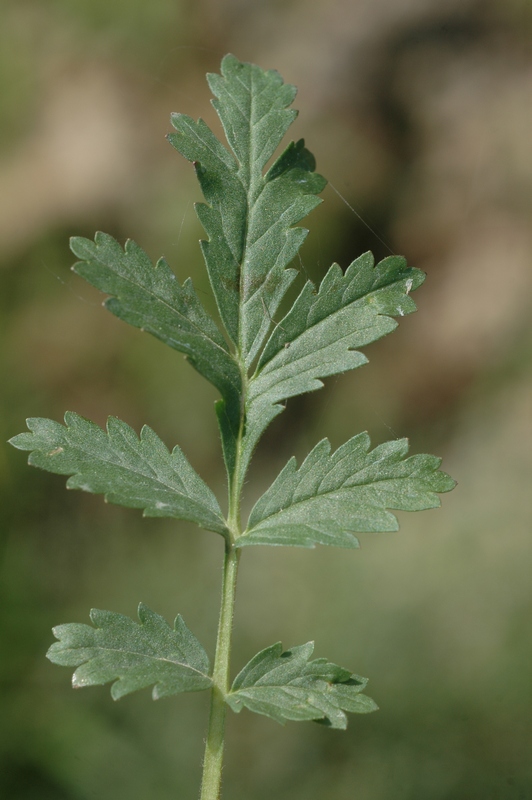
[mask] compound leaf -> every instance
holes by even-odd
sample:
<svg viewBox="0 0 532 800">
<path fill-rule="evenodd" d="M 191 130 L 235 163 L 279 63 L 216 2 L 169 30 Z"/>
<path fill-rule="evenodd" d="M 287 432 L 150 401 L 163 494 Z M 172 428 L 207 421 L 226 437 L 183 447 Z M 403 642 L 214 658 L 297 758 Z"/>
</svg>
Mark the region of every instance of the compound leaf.
<svg viewBox="0 0 532 800">
<path fill-rule="evenodd" d="M 144 425 L 139 438 L 131 427 L 116 418 L 109 417 L 106 432 L 94 423 L 72 412 L 66 412 L 64 426 L 52 420 L 41 418 L 28 419 L 27 423 L 30 433 L 22 433 L 9 441 L 19 449 L 32 451 L 28 460 L 30 464 L 55 473 L 72 476 L 67 480 L 67 487 L 105 495 L 107 501 L 124 506 L 143 509 L 146 517 L 174 517 L 194 522 L 206 529 L 225 535 L 226 525 L 215 496 L 190 465 L 180 448 L 176 446 L 171 453 L 150 427 Z"/>
<path fill-rule="evenodd" d="M 325 438 L 315 446 L 298 470 L 295 457 L 289 461 L 271 486 L 257 502 L 250 515 L 247 531 L 236 541 L 239 547 L 256 544 L 285 545 L 312 547 L 317 543 L 355 548 L 359 544 L 352 532 L 376 532 L 398 530 L 397 518 L 386 509 L 415 511 L 440 506 L 439 493 L 450 491 L 456 483 L 439 469 L 442 460 L 429 454 L 406 457 L 409 442 L 405 439 L 387 442 L 370 451 L 370 439 L 366 432 L 355 436 L 333 453 L 329 441 Z"/>
<path fill-rule="evenodd" d="M 98 289 L 110 295 L 104 304 L 114 315 L 132 325 L 150 333 L 171 347 L 185 354 L 188 360 L 197 371 L 218 388 L 228 407 L 238 417 L 241 380 L 238 366 L 216 324 L 201 305 L 190 278 L 181 286 L 165 260 L 160 258 L 154 267 L 147 255 L 133 240 L 127 240 L 124 250 L 111 235 L 98 232 L 94 241 L 80 237 L 72 237 L 70 244 L 72 251 L 81 260 L 73 266 L 73 270 Z"/>
<path fill-rule="evenodd" d="M 283 724 L 288 720 L 313 720 L 334 728 L 346 729 L 347 725 L 346 711 L 354 713 L 367 713 L 378 709 L 372 699 L 361 693 L 367 683 L 366 679 L 352 673 L 322 658 L 309 661 L 315 645 L 311 642 L 283 652 L 282 644 L 278 643 L 263 650 L 248 663 L 236 678 L 226 701 L 234 711 L 240 712 L 244 706 L 253 711 L 267 716 Z"/>
<path fill-rule="evenodd" d="M 197 691 L 210 688 L 212 684 L 208 657 L 201 645 L 178 614 L 173 628 L 160 616 L 141 603 L 138 609 L 140 624 L 128 617 L 118 613 L 93 609 L 89 614 L 93 625 L 73 623 L 54 627 L 53 632 L 58 641 L 49 648 L 47 656 L 53 663 L 77 668 L 73 675 L 72 682 L 74 688 L 103 684 L 114 681 L 110 693 L 115 700 L 125 695 L 154 684 L 152 695 L 154 699 L 189 691 Z"/>
</svg>

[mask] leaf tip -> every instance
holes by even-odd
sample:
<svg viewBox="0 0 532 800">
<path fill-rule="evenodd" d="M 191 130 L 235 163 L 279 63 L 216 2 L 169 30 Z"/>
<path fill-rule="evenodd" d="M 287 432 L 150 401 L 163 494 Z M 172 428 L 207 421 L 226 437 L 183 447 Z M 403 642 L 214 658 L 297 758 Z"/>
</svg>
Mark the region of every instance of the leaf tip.
<svg viewBox="0 0 532 800">
<path fill-rule="evenodd" d="M 110 692 L 112 698 L 115 702 L 121 699 L 126 693 L 120 686 L 120 680 L 118 680 L 113 683 L 111 687 Z"/>
<path fill-rule="evenodd" d="M 59 642 L 55 641 L 47 650 L 44 656 L 52 663 L 56 663 L 55 659 L 55 655 Z M 54 635 L 58 639 L 59 637 L 55 634 L 55 627 L 52 631 Z"/>
<path fill-rule="evenodd" d="M 72 675 L 71 684 L 73 689 L 78 689 L 83 688 L 90 685 L 90 681 L 86 678 L 77 674 L 79 673 L 77 671 Z"/>
</svg>

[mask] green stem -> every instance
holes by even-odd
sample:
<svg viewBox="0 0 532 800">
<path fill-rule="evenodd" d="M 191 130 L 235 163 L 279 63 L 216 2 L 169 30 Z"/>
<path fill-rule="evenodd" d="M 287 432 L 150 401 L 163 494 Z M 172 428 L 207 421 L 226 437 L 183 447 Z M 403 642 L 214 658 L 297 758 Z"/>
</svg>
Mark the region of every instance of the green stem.
<svg viewBox="0 0 532 800">
<path fill-rule="evenodd" d="M 236 455 L 233 475 L 229 477 L 229 498 L 228 521 L 229 534 L 225 543 L 224 568 L 222 586 L 222 597 L 213 672 L 213 686 L 211 692 L 211 708 L 205 750 L 200 800 L 219 800 L 221 792 L 226 706 L 225 698 L 229 691 L 229 675 L 232 631 L 238 566 L 241 551 L 235 547 L 235 541 L 241 533 L 240 514 L 240 499 L 242 479 L 239 480 L 244 426 L 244 410 L 242 405 L 239 431 L 236 444 Z M 242 359 L 238 358 L 243 387 L 242 396 L 246 398 L 247 386 L 247 376 Z"/>
<path fill-rule="evenodd" d="M 203 766 L 203 774 L 200 800 L 219 800 L 221 787 L 226 705 L 225 698 L 229 690 L 229 674 L 231 639 L 236 583 L 240 550 L 227 542 L 225 553 L 224 569 L 222 589 L 222 600 L 213 675 L 213 683 L 209 724 Z"/>
</svg>

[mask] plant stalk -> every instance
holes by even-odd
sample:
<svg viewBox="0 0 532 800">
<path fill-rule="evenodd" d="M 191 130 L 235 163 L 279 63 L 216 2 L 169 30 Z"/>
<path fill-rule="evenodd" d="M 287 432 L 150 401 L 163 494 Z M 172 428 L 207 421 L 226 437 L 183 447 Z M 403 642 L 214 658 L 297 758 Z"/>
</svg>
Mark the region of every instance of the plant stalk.
<svg viewBox="0 0 532 800">
<path fill-rule="evenodd" d="M 225 697 L 229 690 L 229 675 L 231 640 L 237 574 L 240 551 L 228 542 L 226 545 L 222 589 L 222 600 L 213 673 L 213 683 L 210 714 L 203 766 L 203 773 L 200 800 L 219 800 L 221 788 L 226 706 Z"/>
<path fill-rule="evenodd" d="M 232 630 L 237 577 L 240 549 L 235 547 L 235 541 L 241 533 L 240 508 L 241 481 L 238 480 L 242 450 L 242 440 L 244 432 L 244 412 L 242 408 L 236 446 L 236 455 L 234 471 L 229 481 L 228 536 L 225 543 L 221 606 L 213 671 L 213 686 L 211 692 L 211 706 L 205 750 L 200 800 L 219 800 L 221 792 L 223 757 L 225 733 L 226 697 L 229 691 L 229 678 Z M 239 357 L 239 364 L 242 380 L 244 398 L 247 392 L 247 375 L 244 362 Z"/>
</svg>

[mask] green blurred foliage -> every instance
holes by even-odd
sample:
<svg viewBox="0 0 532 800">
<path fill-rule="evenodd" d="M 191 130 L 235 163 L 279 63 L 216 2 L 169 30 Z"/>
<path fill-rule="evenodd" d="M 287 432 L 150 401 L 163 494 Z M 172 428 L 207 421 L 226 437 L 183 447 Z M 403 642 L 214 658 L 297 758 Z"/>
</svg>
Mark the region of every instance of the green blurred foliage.
<svg viewBox="0 0 532 800">
<path fill-rule="evenodd" d="M 252 467 L 245 500 L 250 507 L 292 453 L 300 459 L 324 435 L 336 446 L 366 428 L 375 443 L 408 434 L 414 451 L 438 452 L 459 486 L 439 510 L 405 518 L 401 534 L 363 537 L 361 552 L 252 548 L 243 557 L 235 629 L 234 673 L 257 651 L 279 639 L 287 646 L 314 639 L 317 653 L 370 677 L 369 693 L 382 708 L 375 716 L 351 719 L 347 734 L 292 723 L 283 728 L 246 712 L 229 718 L 224 795 L 230 800 L 319 798 L 381 800 L 525 800 L 532 796 L 531 739 L 531 636 L 530 353 L 532 162 L 529 149 L 532 27 L 526 2 L 413 3 L 273 3 L 75 0 L 4 0 L 0 14 L 0 435 L 3 442 L 23 429 L 26 415 L 61 417 L 67 408 L 102 423 L 112 413 L 137 428 L 148 422 L 170 447 L 177 442 L 221 499 L 225 489 L 213 404 L 217 395 L 178 355 L 103 311 L 99 295 L 71 273 L 67 237 L 102 229 L 121 239 L 132 236 L 155 258 L 163 253 L 182 280 L 190 274 L 208 305 L 208 285 L 196 240 L 202 235 L 191 204 L 200 198 L 191 169 L 164 141 L 170 111 L 184 111 L 215 125 L 204 77 L 226 51 L 278 70 L 300 88 L 296 136 L 303 135 L 333 187 L 307 222 L 311 232 L 299 263 L 302 273 L 318 279 L 334 259 L 344 266 L 364 249 L 401 251 L 430 275 L 416 299 L 420 310 L 387 339 L 372 345 L 365 370 L 328 381 L 323 391 L 293 401 L 268 432 Z M 22 453 L 0 446 L 0 796 L 10 800 L 89 800 L 194 797 L 197 792 L 209 699 L 198 694 L 152 703 L 148 691 L 113 704 L 106 688 L 71 692 L 68 673 L 45 661 L 53 624 L 86 620 L 91 606 L 133 615 L 140 599 L 171 621 L 179 611 L 212 656 L 217 618 L 222 541 L 187 524 L 141 519 L 138 512 L 105 506 L 99 497 L 65 492 L 63 478 L 27 468 Z"/>
</svg>

